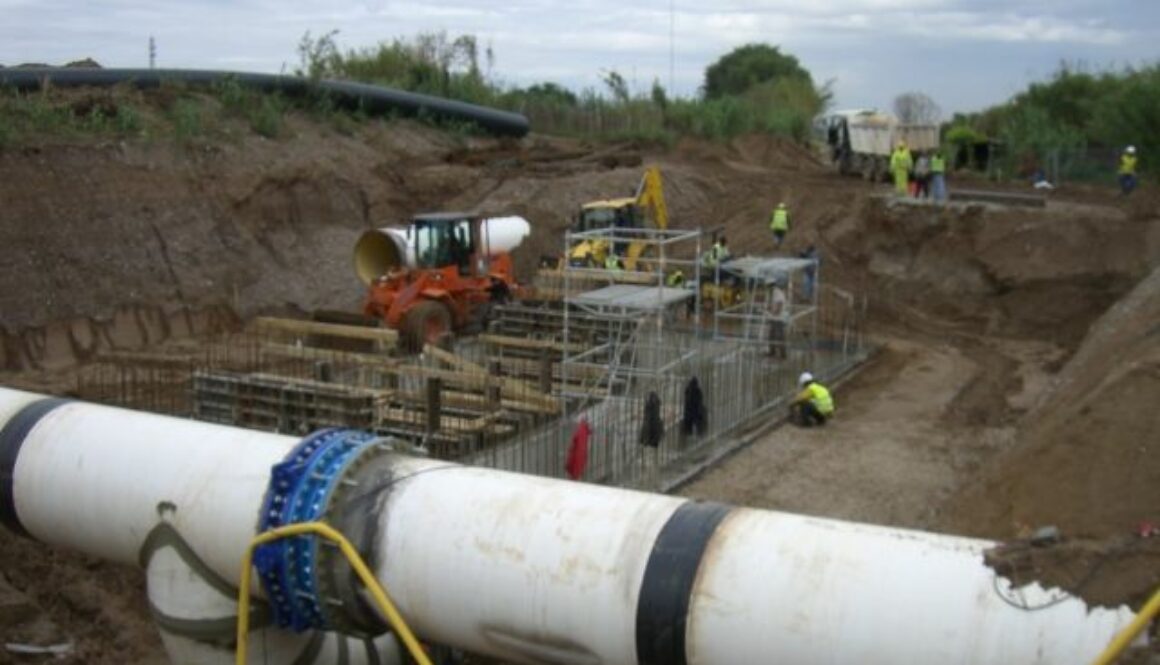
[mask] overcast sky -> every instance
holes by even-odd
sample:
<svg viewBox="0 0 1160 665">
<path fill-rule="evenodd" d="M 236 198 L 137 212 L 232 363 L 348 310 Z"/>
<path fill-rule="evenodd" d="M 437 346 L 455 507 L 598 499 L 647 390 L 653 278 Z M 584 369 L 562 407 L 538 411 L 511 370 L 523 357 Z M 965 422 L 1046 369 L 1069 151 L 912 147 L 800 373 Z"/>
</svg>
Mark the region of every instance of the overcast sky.
<svg viewBox="0 0 1160 665">
<path fill-rule="evenodd" d="M 1160 59 L 1160 0 L 635 0 L 572 0 L 566 3 L 543 0 L 368 0 L 361 2 L 302 0 L 0 0 L 0 65 L 40 62 L 55 64 L 90 56 L 106 67 L 147 67 L 149 35 L 157 40 L 157 67 L 220 69 L 267 72 L 290 71 L 297 65 L 297 44 L 307 30 L 317 35 L 338 29 L 337 41 L 344 49 L 368 46 L 396 37 L 441 30 L 451 35 L 473 34 L 496 54 L 492 76 L 506 83 L 522 85 L 549 79 L 577 90 L 600 86 L 600 71 L 616 68 L 638 89 L 646 92 L 654 78 L 683 95 L 695 94 L 707 65 L 736 46 L 751 42 L 772 43 L 797 56 L 819 84 L 833 78 L 839 107 L 874 106 L 888 108 L 895 94 L 913 90 L 926 92 L 947 111 L 977 110 L 1009 98 L 1032 81 L 1048 77 L 1062 61 L 1081 62 L 1095 68 L 1150 64 Z"/>
</svg>

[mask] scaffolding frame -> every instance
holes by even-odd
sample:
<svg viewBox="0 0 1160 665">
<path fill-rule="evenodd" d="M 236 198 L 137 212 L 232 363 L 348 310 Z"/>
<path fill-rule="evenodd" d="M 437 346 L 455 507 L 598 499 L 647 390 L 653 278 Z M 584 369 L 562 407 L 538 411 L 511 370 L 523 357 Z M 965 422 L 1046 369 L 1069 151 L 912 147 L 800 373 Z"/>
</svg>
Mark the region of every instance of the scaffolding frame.
<svg viewBox="0 0 1160 665">
<path fill-rule="evenodd" d="M 568 262 L 564 265 L 564 338 L 570 339 L 571 312 L 580 311 L 605 320 L 610 327 L 633 327 L 630 335 L 609 335 L 610 341 L 618 343 L 608 348 L 587 350 L 576 354 L 565 353 L 561 363 L 565 377 L 570 368 L 597 359 L 600 351 L 606 351 L 609 393 L 605 397 L 613 397 L 614 378 L 624 378 L 628 384 L 662 375 L 691 359 L 694 352 L 683 349 L 665 349 L 666 319 L 674 318 L 678 307 L 691 314 L 694 339 L 700 336 L 701 290 L 695 286 L 689 289 L 687 282 L 679 287 L 667 285 L 670 270 L 680 270 L 683 274 L 696 275 L 702 248 L 702 230 L 608 227 L 564 234 L 564 256 L 570 255 L 570 248 L 582 241 L 605 243 L 608 251 L 638 245 L 637 270 L 633 272 L 575 266 Z M 649 347 L 653 354 L 662 356 L 666 350 L 675 350 L 674 357 L 667 360 L 661 366 L 644 369 L 637 365 L 637 351 L 643 346 Z M 572 288 L 573 278 L 580 275 L 590 282 L 593 277 L 608 279 L 609 286 L 578 292 Z M 587 395 L 564 394 L 565 417 L 569 414 L 569 403 Z"/>
<path fill-rule="evenodd" d="M 778 321 L 784 324 L 782 344 L 786 353 L 795 330 L 807 328 L 805 346 L 812 349 L 818 337 L 818 320 L 821 276 L 819 261 L 803 258 L 746 256 L 723 261 L 715 272 L 715 282 L 719 290 L 724 279 L 738 283 L 743 297 L 741 302 L 713 311 L 713 334 L 715 339 L 731 339 L 742 343 L 777 344 L 773 339 L 763 339 L 771 330 L 771 324 Z M 774 315 L 771 304 L 775 289 L 782 289 L 785 301 L 786 312 Z"/>
</svg>

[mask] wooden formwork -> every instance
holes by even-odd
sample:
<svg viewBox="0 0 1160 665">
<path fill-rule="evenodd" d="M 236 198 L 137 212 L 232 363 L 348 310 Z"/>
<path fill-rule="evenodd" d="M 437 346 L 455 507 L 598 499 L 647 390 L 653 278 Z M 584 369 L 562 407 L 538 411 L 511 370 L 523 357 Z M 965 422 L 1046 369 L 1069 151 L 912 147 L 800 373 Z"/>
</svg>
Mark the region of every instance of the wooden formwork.
<svg viewBox="0 0 1160 665">
<path fill-rule="evenodd" d="M 523 373 L 507 372 L 500 363 L 486 366 L 439 347 L 427 346 L 419 358 L 394 354 L 397 335 L 391 330 L 282 319 L 263 318 L 255 320 L 246 333 L 223 343 L 193 375 L 194 415 L 203 419 L 295 434 L 326 426 L 356 427 L 424 442 L 432 446 L 473 451 L 511 437 L 529 427 L 555 417 L 562 410 L 550 383 L 545 386 Z M 365 343 L 361 346 L 341 343 L 344 337 Z M 324 348 L 314 345 L 322 335 L 329 338 Z"/>
</svg>

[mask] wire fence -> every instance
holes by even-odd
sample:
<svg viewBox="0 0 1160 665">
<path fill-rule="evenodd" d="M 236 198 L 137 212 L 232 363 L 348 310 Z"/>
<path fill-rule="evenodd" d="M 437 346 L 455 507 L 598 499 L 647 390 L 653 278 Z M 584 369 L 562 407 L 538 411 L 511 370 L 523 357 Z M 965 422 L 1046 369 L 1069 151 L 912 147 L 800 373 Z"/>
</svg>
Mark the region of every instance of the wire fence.
<svg viewBox="0 0 1160 665">
<path fill-rule="evenodd" d="M 999 179 L 1020 179 L 1033 183 L 1040 180 L 1045 180 L 1055 186 L 1071 183 L 1116 186 L 1122 147 L 1087 146 L 1083 147 L 1048 147 L 1036 149 L 1027 149 L 1016 152 L 1000 147 L 997 154 L 990 159 L 990 166 L 980 163 L 972 164 L 977 168 L 983 168 L 991 175 Z"/>
</svg>

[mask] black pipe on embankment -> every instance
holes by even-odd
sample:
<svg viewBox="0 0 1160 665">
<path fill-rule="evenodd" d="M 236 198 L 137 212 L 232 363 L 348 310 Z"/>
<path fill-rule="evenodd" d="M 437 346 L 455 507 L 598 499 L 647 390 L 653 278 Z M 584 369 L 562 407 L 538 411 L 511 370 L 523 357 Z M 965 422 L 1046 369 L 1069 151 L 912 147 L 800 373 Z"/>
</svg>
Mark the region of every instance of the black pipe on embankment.
<svg viewBox="0 0 1160 665">
<path fill-rule="evenodd" d="M 326 80 L 317 82 L 297 77 L 269 74 L 206 70 L 158 69 L 39 68 L 0 69 L 0 86 L 8 86 L 24 91 L 40 89 L 45 86 L 68 87 L 106 87 L 127 83 L 141 89 L 157 88 L 165 81 L 207 86 L 233 79 L 245 87 L 265 92 L 279 92 L 291 97 L 301 97 L 311 94 L 328 94 L 340 108 L 362 111 L 371 115 L 388 115 L 395 113 L 414 116 L 423 113 L 442 119 L 473 122 L 493 134 L 520 137 L 529 131 L 528 118 L 519 114 L 448 99 L 355 82 Z"/>
</svg>

